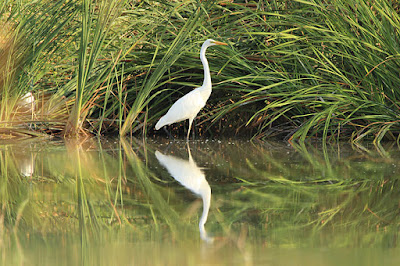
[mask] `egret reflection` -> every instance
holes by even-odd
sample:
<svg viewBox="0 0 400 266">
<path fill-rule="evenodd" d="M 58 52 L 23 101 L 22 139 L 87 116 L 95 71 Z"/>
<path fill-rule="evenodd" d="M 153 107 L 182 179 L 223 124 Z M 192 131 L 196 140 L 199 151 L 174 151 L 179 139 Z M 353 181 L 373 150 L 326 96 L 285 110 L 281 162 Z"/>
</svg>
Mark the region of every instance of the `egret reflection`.
<svg viewBox="0 0 400 266">
<path fill-rule="evenodd" d="M 16 162 L 19 168 L 20 172 L 22 176 L 32 178 L 33 175 L 35 170 L 35 154 L 34 156 L 33 152 L 26 152 L 25 154 L 19 153 L 17 155 L 15 158 L 16 158 Z"/>
<path fill-rule="evenodd" d="M 211 197 L 211 189 L 209 185 L 201 168 L 197 166 L 193 159 L 191 155 L 190 148 L 188 147 L 189 160 L 186 160 L 169 155 L 165 155 L 158 151 L 155 152 L 156 157 L 160 163 L 160 164 L 164 166 L 171 175 L 171 176 L 185 187 L 197 195 L 201 196 L 203 203 L 203 210 L 201 218 L 199 223 L 200 235 L 201 239 L 208 242 L 212 242 L 214 240 L 207 235 L 205 228 L 205 223 L 206 223 L 210 207 Z"/>
</svg>

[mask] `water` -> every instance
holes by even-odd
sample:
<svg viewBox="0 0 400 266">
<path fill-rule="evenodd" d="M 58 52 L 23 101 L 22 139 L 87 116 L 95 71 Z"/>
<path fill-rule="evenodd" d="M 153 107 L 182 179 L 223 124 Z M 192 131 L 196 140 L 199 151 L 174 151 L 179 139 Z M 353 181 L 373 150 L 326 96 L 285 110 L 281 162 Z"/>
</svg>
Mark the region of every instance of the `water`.
<svg viewBox="0 0 400 266">
<path fill-rule="evenodd" d="M 346 144 L 328 146 L 316 145 L 291 145 L 285 142 L 252 142 L 240 140 L 208 141 L 191 141 L 188 147 L 184 141 L 152 140 L 106 140 L 91 139 L 78 141 L 24 141 L 0 143 L 0 194 L 1 198 L 0 235 L 1 264 L 7 265 L 255 265 L 400 265 L 398 240 L 400 224 L 399 213 L 400 199 L 399 170 L 400 148 L 393 143 L 382 146 L 353 146 Z"/>
</svg>

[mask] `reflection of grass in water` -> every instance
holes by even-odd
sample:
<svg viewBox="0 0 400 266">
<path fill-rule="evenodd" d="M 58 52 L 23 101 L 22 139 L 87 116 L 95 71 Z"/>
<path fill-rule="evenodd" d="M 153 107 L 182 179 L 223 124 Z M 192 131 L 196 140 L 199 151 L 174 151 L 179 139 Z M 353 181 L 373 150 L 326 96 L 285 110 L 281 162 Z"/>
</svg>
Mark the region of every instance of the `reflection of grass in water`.
<svg viewBox="0 0 400 266">
<path fill-rule="evenodd" d="M 313 150 L 312 147 L 304 147 L 295 155 L 300 155 L 304 158 L 301 162 L 296 158 L 296 168 L 291 169 L 292 164 L 288 163 L 293 157 L 291 149 L 285 149 L 279 152 L 273 152 L 266 150 L 262 150 L 262 158 L 253 157 L 247 161 L 252 173 L 246 177 L 231 175 L 242 182 L 234 185 L 238 188 L 235 196 L 226 200 L 220 199 L 220 205 L 225 207 L 220 211 L 226 215 L 218 220 L 231 221 L 224 227 L 232 228 L 245 221 L 253 228 L 254 237 L 271 245 L 308 246 L 316 245 L 335 246 L 367 246 L 379 244 L 386 245 L 396 245 L 389 236 L 396 237 L 399 223 L 398 215 L 398 175 L 386 174 L 396 168 L 386 165 L 387 170 L 381 168 L 383 160 L 360 162 L 335 158 L 330 152 Z M 279 159 L 279 153 L 290 158 L 286 159 Z M 238 169 L 238 174 L 243 173 L 242 169 Z M 378 170 L 373 175 L 371 169 Z M 303 242 L 309 240 L 315 242 Z M 266 230 L 256 230 L 262 228 Z"/>
<path fill-rule="evenodd" d="M 47 151 L 36 154 L 36 169 L 31 180 L 20 176 L 17 156 L 10 156 L 18 150 L 10 148 L 0 152 L 2 185 L 2 225 L 1 243 L 10 243 L 9 238 L 21 243 L 21 250 L 30 243 L 31 238 L 42 243 L 49 243 L 48 250 L 54 246 L 52 237 L 58 238 L 61 242 L 56 244 L 57 247 L 70 248 L 68 245 L 81 243 L 81 248 L 74 251 L 83 254 L 91 250 L 94 244 L 131 240 L 136 241 L 143 239 L 156 239 L 161 240 L 168 236 L 178 241 L 185 234 L 191 235 L 196 233 L 196 227 L 192 228 L 181 222 L 180 218 L 169 202 L 171 195 L 167 196 L 168 191 L 151 181 L 153 175 L 148 169 L 141 159 L 126 142 L 121 142 L 125 150 L 119 150 L 114 154 L 112 149 L 110 153 L 97 151 L 97 144 L 93 142 L 86 142 L 82 144 L 70 141 L 67 145 L 67 151 L 58 151 L 49 156 Z M 0 245 L 2 253 L 7 253 L 9 249 L 13 249 L 14 245 Z M 88 258 L 81 257 L 84 261 Z"/>
<path fill-rule="evenodd" d="M 133 176 L 128 177 L 127 181 L 137 185 L 141 194 L 143 194 L 140 205 L 141 204 L 147 209 L 148 215 L 151 215 L 152 219 L 146 226 L 152 229 L 153 225 L 154 225 L 155 232 L 161 232 L 166 230 L 170 232 L 171 236 L 174 240 L 179 240 L 183 238 L 198 236 L 198 227 L 196 225 L 199 221 L 189 222 L 188 217 L 184 220 L 181 213 L 177 212 L 175 204 L 176 204 L 176 195 L 169 189 L 167 189 L 161 185 L 166 183 L 156 175 L 158 174 L 148 170 L 147 166 L 139 156 L 139 154 L 134 152 L 130 144 L 126 140 L 121 140 L 122 145 L 124 152 L 133 171 Z M 143 156 L 147 159 L 147 151 L 145 146 Z M 195 208 L 198 208 L 197 203 Z M 194 215 L 193 211 L 191 215 Z"/>
<path fill-rule="evenodd" d="M 176 224 L 178 220 L 178 216 L 177 214 L 164 199 L 156 187 L 156 186 L 150 179 L 153 174 L 146 171 L 146 167 L 137 155 L 126 141 L 122 140 L 121 142 L 128 160 L 131 165 L 136 180 L 132 180 L 134 183 L 138 182 L 141 188 L 141 191 L 145 193 L 145 198 L 151 214 L 155 225 L 158 230 L 160 221 L 157 213 L 161 216 L 165 223 L 170 226 L 175 234 L 177 229 Z"/>
<path fill-rule="evenodd" d="M 266 246 L 289 247 L 374 247 L 381 246 L 397 247 L 396 238 L 399 224 L 398 211 L 398 170 L 390 165 L 396 162 L 395 152 L 386 152 L 394 158 L 379 158 L 372 150 L 368 153 L 342 148 L 340 153 L 334 148 L 323 151 L 306 146 L 290 148 L 286 147 L 236 143 L 232 145 L 223 144 L 192 145 L 193 158 L 199 166 L 206 166 L 205 162 L 211 162 L 204 171 L 213 191 L 211 208 L 206 228 L 222 243 L 233 243 L 244 252 L 247 246 L 255 243 Z M 22 177 L 19 173 L 19 149 L 9 146 L 0 150 L 1 214 L 1 232 L 0 247 L 2 254 L 12 254 L 18 244 L 23 253 L 35 240 L 53 246 L 72 249 L 76 252 L 94 252 L 92 245 L 120 242 L 163 241 L 184 243 L 198 238 L 197 218 L 201 212 L 192 212 L 191 217 L 182 219 L 187 203 L 182 202 L 180 186 L 177 190 L 171 189 L 176 185 L 158 174 L 158 170 L 152 166 L 155 159 L 151 149 L 156 144 L 132 143 L 122 140 L 118 146 L 100 146 L 95 140 L 82 143 L 68 143 L 66 152 L 62 146 L 51 151 L 44 149 L 35 153 L 35 171 L 32 178 Z M 178 145 L 169 147 L 171 151 L 185 159 L 188 153 Z M 69 245 L 80 243 L 80 237 L 83 245 L 75 249 Z M 52 236 L 60 241 L 56 246 L 53 242 Z"/>
<path fill-rule="evenodd" d="M 192 143 L 193 158 L 206 166 L 206 175 L 213 191 L 213 201 L 208 224 L 212 231 L 222 231 L 239 239 L 245 227 L 252 240 L 257 240 L 266 245 L 275 246 L 309 247 L 314 246 L 357 246 L 394 245 L 387 242 L 388 236 L 396 236 L 398 201 L 396 192 L 397 180 L 392 178 L 399 172 L 384 158 L 379 158 L 377 152 L 371 151 L 366 153 L 344 147 L 339 150 L 331 146 L 329 150 L 318 149 L 311 146 L 293 147 L 288 148 L 287 144 L 266 146 L 240 142 L 228 144 L 213 145 L 212 142 Z M 167 146 L 173 154 L 186 154 L 179 148 L 179 144 Z"/>
</svg>

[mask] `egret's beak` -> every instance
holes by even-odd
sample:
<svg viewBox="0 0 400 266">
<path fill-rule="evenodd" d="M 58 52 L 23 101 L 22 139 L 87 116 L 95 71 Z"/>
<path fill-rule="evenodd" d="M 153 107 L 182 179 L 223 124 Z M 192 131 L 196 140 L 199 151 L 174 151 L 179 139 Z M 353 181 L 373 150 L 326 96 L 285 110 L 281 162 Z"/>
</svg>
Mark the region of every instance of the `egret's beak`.
<svg viewBox="0 0 400 266">
<path fill-rule="evenodd" d="M 229 45 L 227 43 L 216 41 L 214 41 L 214 44 L 217 45 Z"/>
</svg>

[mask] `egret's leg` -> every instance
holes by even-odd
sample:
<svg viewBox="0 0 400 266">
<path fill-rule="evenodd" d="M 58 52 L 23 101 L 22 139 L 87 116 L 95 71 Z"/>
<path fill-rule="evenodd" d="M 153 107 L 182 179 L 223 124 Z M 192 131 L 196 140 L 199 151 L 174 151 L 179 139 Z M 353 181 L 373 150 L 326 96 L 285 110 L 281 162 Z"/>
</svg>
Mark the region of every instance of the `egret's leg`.
<svg viewBox="0 0 400 266">
<path fill-rule="evenodd" d="M 195 134 L 196 130 L 196 118 L 194 118 L 193 121 L 192 125 L 193 129 L 192 140 L 195 140 L 196 136 Z"/>
<path fill-rule="evenodd" d="M 187 135 L 187 140 L 188 142 L 189 138 L 190 133 L 193 120 L 193 118 L 190 118 L 189 121 L 189 127 Z"/>
<path fill-rule="evenodd" d="M 174 139 L 174 138 L 166 127 L 168 126 L 164 126 L 163 128 L 165 132 L 166 132 L 170 139 Z"/>
</svg>

